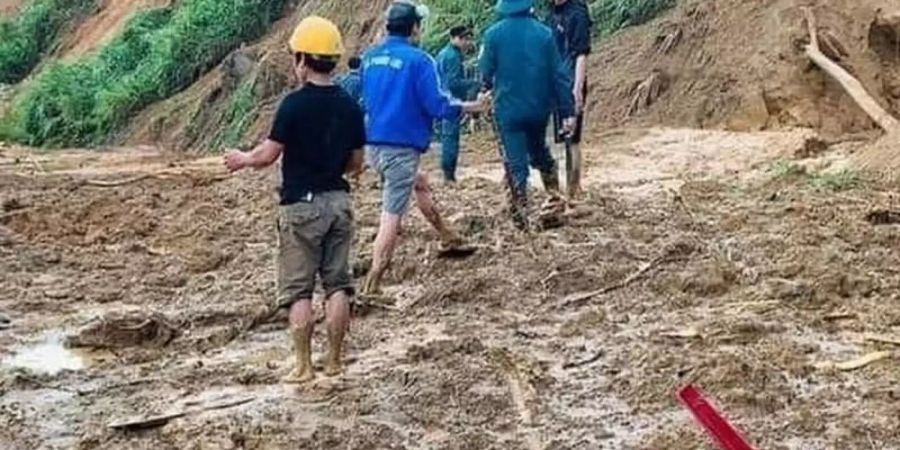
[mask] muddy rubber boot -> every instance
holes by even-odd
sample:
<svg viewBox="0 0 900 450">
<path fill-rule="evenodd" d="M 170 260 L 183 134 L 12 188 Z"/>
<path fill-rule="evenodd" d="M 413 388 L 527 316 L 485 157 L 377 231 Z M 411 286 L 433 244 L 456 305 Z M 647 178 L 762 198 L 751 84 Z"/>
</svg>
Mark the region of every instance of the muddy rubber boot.
<svg viewBox="0 0 900 450">
<path fill-rule="evenodd" d="M 292 340 L 294 345 L 295 368 L 282 380 L 287 383 L 294 383 L 298 384 L 312 381 L 315 377 L 314 371 L 311 359 L 311 325 L 304 327 L 295 327 L 290 330 Z"/>
<path fill-rule="evenodd" d="M 521 231 L 528 231 L 530 226 L 528 218 L 528 205 L 527 194 L 523 190 L 518 192 L 513 192 L 510 197 L 510 210 L 515 227 Z"/>
<path fill-rule="evenodd" d="M 555 167 L 551 170 L 545 171 L 540 172 L 543 184 L 546 191 L 552 195 L 560 195 L 560 183 L 559 178 L 558 171 Z"/>
<path fill-rule="evenodd" d="M 330 329 L 328 331 L 328 348 L 325 363 L 325 374 L 330 377 L 338 376 L 343 372 L 343 368 L 341 360 L 342 348 L 342 341 L 336 337 Z"/>
<path fill-rule="evenodd" d="M 441 234 L 441 245 L 439 251 L 438 256 L 442 258 L 462 258 L 470 256 L 476 252 L 476 248 L 467 244 L 464 238 L 454 231 L 446 229 Z"/>
</svg>

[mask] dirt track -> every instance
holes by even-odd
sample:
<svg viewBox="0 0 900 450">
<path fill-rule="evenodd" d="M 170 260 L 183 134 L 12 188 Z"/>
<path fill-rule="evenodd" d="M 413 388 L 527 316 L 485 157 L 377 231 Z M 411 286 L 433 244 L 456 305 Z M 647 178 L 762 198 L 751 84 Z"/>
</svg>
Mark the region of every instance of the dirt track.
<svg viewBox="0 0 900 450">
<path fill-rule="evenodd" d="M 900 363 L 889 358 L 852 372 L 813 368 L 816 363 L 847 361 L 884 346 L 860 342 L 864 332 L 900 336 L 898 226 L 866 222 L 868 212 L 891 207 L 892 186 L 871 183 L 837 193 L 812 187 L 806 178 L 773 163 L 803 154 L 806 132 L 740 134 L 683 130 L 625 130 L 605 134 L 590 153 L 590 196 L 568 227 L 527 237 L 514 233 L 501 212 L 504 197 L 490 148 L 464 155 L 465 175 L 458 190 L 439 188 L 438 197 L 453 221 L 481 250 L 467 261 L 438 261 L 429 231 L 419 216 L 408 222 L 404 244 L 387 281 L 393 306 L 363 308 L 353 325 L 346 376 L 297 389 L 277 382 L 288 369 L 288 343 L 281 318 L 251 326 L 273 297 L 274 177 L 270 172 L 223 177 L 217 159 L 185 160 L 139 148 L 103 153 L 69 152 L 52 155 L 0 148 L 0 313 L 9 317 L 11 326 L 0 333 L 0 448 L 25 448 L 598 449 L 712 449 L 673 396 L 677 387 L 693 381 L 707 391 L 760 449 L 900 448 Z M 234 400 L 250 400 L 242 405 L 190 414 L 153 430 L 130 432 L 107 429 L 109 423 L 133 416 L 200 408 Z M 357 266 L 364 271 L 377 221 L 377 195 L 371 178 L 357 195 L 359 234 Z M 569 295 L 617 284 L 643 267 L 646 274 L 622 289 L 567 307 Z M 88 180 L 131 180 L 118 188 L 98 186 Z M 70 354 L 54 345 L 65 338 L 81 347 Z M 820 159 L 797 162 L 814 168 L 826 163 Z M 34 357 L 35 346 L 53 357 Z"/>
</svg>

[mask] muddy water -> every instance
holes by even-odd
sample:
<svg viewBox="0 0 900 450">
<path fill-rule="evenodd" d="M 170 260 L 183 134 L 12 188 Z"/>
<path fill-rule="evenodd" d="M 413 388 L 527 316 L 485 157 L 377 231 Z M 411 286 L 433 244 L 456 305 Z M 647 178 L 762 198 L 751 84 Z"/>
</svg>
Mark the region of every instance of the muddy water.
<svg viewBox="0 0 900 450">
<path fill-rule="evenodd" d="M 55 375 L 65 370 L 75 371 L 84 369 L 87 364 L 86 359 L 81 355 L 65 347 L 63 333 L 49 333 L 38 342 L 13 349 L 13 354 L 0 362 L 0 367 L 10 369 L 21 369 L 39 375 Z"/>
</svg>

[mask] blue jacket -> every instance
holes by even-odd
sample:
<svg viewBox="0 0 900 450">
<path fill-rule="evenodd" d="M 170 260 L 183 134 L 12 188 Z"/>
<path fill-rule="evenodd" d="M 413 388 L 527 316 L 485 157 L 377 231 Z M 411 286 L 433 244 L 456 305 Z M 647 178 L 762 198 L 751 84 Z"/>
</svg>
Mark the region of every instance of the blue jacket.
<svg viewBox="0 0 900 450">
<path fill-rule="evenodd" d="M 336 83 L 344 89 L 361 107 L 363 106 L 362 95 L 362 80 L 359 70 L 352 70 L 336 78 Z"/>
<path fill-rule="evenodd" d="M 463 55 L 460 49 L 452 44 L 447 44 L 438 54 L 436 58 L 437 68 L 440 78 L 442 88 L 458 99 L 466 100 L 475 83 L 466 79 L 463 59 Z"/>
<path fill-rule="evenodd" d="M 429 148 L 435 119 L 458 119 L 462 112 L 461 104 L 440 88 L 434 60 L 425 52 L 414 46 L 404 37 L 390 36 L 381 44 L 367 51 L 363 57 L 363 100 L 366 107 L 367 144 L 415 148 L 423 152 Z"/>
<path fill-rule="evenodd" d="M 574 98 L 572 94 L 572 78 L 559 53 L 552 31 L 530 14 L 519 14 L 503 18 L 488 29 L 485 35 L 479 63 L 484 82 L 493 88 L 497 119 L 503 122 L 537 121 L 546 120 L 552 112 L 556 111 L 563 117 L 574 116 Z"/>
</svg>

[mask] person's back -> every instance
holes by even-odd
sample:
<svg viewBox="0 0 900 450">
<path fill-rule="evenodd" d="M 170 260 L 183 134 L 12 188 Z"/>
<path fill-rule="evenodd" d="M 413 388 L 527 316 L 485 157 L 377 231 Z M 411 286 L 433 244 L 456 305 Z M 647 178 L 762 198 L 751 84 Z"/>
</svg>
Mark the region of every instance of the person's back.
<svg viewBox="0 0 900 450">
<path fill-rule="evenodd" d="M 486 32 L 483 53 L 480 61 L 482 72 L 493 77 L 485 82 L 492 83 L 498 117 L 506 121 L 522 121 L 546 119 L 557 104 L 560 90 L 569 90 L 568 86 L 561 86 L 559 71 L 565 68 L 560 62 L 552 31 L 528 13 L 503 18 Z"/>
<path fill-rule="evenodd" d="M 356 102 L 340 87 L 335 85 L 325 86 L 308 84 L 285 98 L 276 117 L 271 136 L 285 145 L 282 164 L 282 184 L 281 195 L 283 205 L 301 201 L 306 195 L 334 191 L 349 191 L 349 186 L 343 177 L 352 151 L 362 147 L 364 141 L 362 115 Z"/>
<path fill-rule="evenodd" d="M 367 130 L 370 145 L 389 145 L 426 150 L 429 144 L 432 132 L 432 124 L 435 119 L 460 116 L 460 106 L 442 94 L 437 88 L 439 84 L 434 62 L 427 53 L 411 44 L 406 36 L 390 36 L 381 44 L 369 50 L 363 58 L 363 101 L 367 109 Z"/>
</svg>

